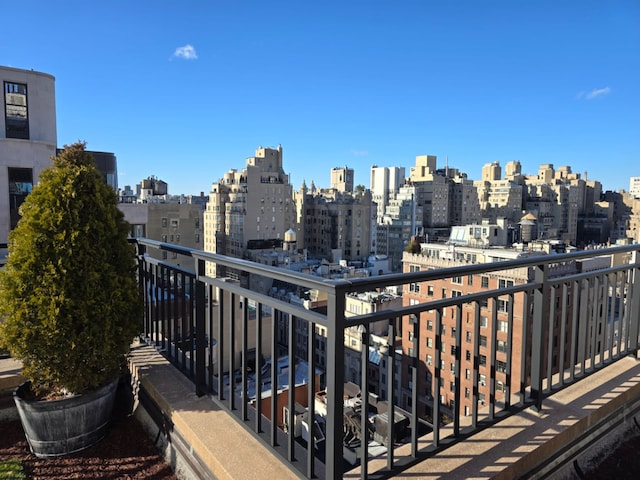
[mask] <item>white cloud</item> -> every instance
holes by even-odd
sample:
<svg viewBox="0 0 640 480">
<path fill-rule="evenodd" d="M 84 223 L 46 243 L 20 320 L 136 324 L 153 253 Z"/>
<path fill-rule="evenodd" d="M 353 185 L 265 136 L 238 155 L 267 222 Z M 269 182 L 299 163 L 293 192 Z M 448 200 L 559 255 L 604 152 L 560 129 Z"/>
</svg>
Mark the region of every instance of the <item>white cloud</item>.
<svg viewBox="0 0 640 480">
<path fill-rule="evenodd" d="M 603 87 L 605 88 L 595 89 L 587 92 L 583 91 L 577 95 L 578 100 L 583 98 L 587 100 L 591 100 L 601 96 L 608 95 L 611 91 L 611 87 Z"/>
<path fill-rule="evenodd" d="M 363 156 L 368 156 L 368 151 L 366 150 L 352 150 L 351 153 L 354 156 L 362 157 Z"/>
<path fill-rule="evenodd" d="M 180 58 L 188 60 L 194 60 L 198 58 L 195 48 L 191 45 L 187 44 L 187 45 L 180 47 L 176 48 L 171 58 Z"/>
</svg>

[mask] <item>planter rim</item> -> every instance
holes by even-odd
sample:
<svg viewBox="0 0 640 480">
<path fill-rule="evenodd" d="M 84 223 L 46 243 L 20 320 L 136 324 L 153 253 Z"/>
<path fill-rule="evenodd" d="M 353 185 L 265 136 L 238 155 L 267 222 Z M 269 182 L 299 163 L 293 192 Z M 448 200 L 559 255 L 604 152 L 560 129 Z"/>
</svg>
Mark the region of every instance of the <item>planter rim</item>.
<svg viewBox="0 0 640 480">
<path fill-rule="evenodd" d="M 82 394 L 74 394 L 66 397 L 54 399 L 26 399 L 23 395 L 31 386 L 32 382 L 28 380 L 20 384 L 13 392 L 14 399 L 27 404 L 37 404 L 41 403 L 54 404 L 57 402 L 70 402 L 75 399 L 90 398 L 95 395 L 99 395 L 104 391 L 112 388 L 113 384 L 119 382 L 118 378 L 117 378 L 95 389 Z"/>
</svg>

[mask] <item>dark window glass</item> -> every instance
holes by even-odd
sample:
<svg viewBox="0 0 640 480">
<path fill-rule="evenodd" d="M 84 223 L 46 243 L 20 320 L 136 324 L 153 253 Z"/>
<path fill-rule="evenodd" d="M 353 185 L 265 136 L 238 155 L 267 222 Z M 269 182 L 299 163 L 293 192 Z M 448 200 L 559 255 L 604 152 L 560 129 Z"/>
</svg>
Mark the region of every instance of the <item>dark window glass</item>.
<svg viewBox="0 0 640 480">
<path fill-rule="evenodd" d="M 27 85 L 9 82 L 4 82 L 5 121 L 7 138 L 25 139 L 29 139 L 28 105 L 27 102 Z"/>
<path fill-rule="evenodd" d="M 23 168 L 12 168 L 8 168 L 9 197 L 10 203 L 9 207 L 10 217 L 10 227 L 11 229 L 15 228 L 20 218 L 19 212 L 19 208 L 28 194 L 31 192 L 33 185 L 33 173 L 31 169 Z"/>
</svg>

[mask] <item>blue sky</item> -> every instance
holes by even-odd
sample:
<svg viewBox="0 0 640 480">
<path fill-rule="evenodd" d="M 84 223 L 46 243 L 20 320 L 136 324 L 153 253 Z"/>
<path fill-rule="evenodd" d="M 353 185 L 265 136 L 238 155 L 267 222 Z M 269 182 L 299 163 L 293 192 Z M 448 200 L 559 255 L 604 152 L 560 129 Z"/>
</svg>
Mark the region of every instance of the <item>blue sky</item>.
<svg viewBox="0 0 640 480">
<path fill-rule="evenodd" d="M 3 13 L 0 65 L 43 71 L 56 77 L 58 145 L 87 140 L 88 148 L 117 154 L 120 186 L 133 185 L 152 174 L 168 182 L 170 194 L 206 192 L 229 168 L 242 168 L 258 146 L 284 146 L 284 166 L 296 190 L 304 180 L 328 187 L 331 167 L 347 165 L 355 169 L 356 183 L 369 186 L 370 165 L 411 167 L 417 154 L 437 154 L 439 167 L 448 162 L 477 180 L 486 162 L 520 160 L 524 173 L 536 173 L 540 163 L 564 164 L 601 182 L 606 190 L 629 189 L 629 176 L 640 176 L 640 2 L 636 0 L 519 0 L 323 1 L 157 1 L 61 2 L 23 0 Z"/>
</svg>

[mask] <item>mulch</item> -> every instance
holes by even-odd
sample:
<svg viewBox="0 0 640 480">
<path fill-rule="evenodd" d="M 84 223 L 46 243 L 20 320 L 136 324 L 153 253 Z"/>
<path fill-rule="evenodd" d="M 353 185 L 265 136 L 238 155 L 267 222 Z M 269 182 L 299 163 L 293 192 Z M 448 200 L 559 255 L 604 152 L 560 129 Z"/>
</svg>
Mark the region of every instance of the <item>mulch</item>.
<svg viewBox="0 0 640 480">
<path fill-rule="evenodd" d="M 54 480 L 81 479 L 133 479 L 178 480 L 169 465 L 163 461 L 156 447 L 137 420 L 130 415 L 113 421 L 106 436 L 97 445 L 68 456 L 40 459 L 31 453 L 19 420 L 0 422 L 0 461 L 11 459 L 22 461 L 28 479 L 37 480 L 41 479 Z"/>
</svg>

